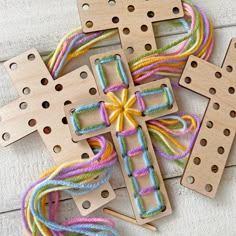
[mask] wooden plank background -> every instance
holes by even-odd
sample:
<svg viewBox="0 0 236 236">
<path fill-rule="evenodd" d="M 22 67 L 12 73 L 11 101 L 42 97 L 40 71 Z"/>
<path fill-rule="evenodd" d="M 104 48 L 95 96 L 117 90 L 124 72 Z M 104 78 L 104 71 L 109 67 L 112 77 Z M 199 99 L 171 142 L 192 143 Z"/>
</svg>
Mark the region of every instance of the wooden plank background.
<svg viewBox="0 0 236 236">
<path fill-rule="evenodd" d="M 203 236 L 212 235 L 216 236 L 221 235 L 232 236 L 236 235 L 236 227 L 235 223 L 236 217 L 236 145 L 234 144 L 223 178 L 219 191 L 215 200 L 210 200 L 179 185 L 182 170 L 172 163 L 158 158 L 174 210 L 173 216 L 162 219 L 154 223 L 159 229 L 159 233 L 153 233 L 136 226 L 115 219 L 118 229 L 122 235 L 160 235 Z M 70 30 L 80 25 L 77 9 L 76 0 L 17 0 L 0 0 L 0 107 L 17 98 L 16 91 L 3 67 L 3 62 L 33 47 L 37 48 L 44 56 L 57 45 L 59 39 Z M 39 174 L 53 165 L 50 156 L 38 134 L 35 133 L 6 148 L 0 147 L 0 192 L 1 196 L 0 207 L 0 235 L 6 236 L 13 235 L 24 235 L 20 219 L 20 203 L 22 194 L 26 187 L 37 178 Z M 198 5 L 205 9 L 212 20 L 215 30 L 216 45 L 211 61 L 217 65 L 221 64 L 231 37 L 236 37 L 236 0 L 194 0 Z M 112 185 L 117 194 L 117 199 L 109 204 L 109 207 L 126 214 L 132 216 L 131 206 L 128 202 L 128 195 L 122 177 L 116 178 L 121 175 L 118 164 L 115 169 L 115 176 L 112 180 Z M 189 111 L 202 116 L 207 103 L 206 99 L 189 91 L 177 90 L 177 98 L 182 111 Z M 163 45 L 184 33 L 184 30 L 173 28 L 165 23 L 153 25 L 159 46 Z M 101 43 L 89 51 L 87 55 L 71 65 L 70 70 L 84 64 L 88 64 L 88 56 L 93 54 L 115 49 L 120 47 L 119 38 L 117 37 Z M 65 219 L 79 215 L 70 196 L 63 195 L 60 218 Z M 95 215 L 104 216 L 101 211 L 97 211 Z M 127 203 L 124 209 L 124 202 Z"/>
</svg>

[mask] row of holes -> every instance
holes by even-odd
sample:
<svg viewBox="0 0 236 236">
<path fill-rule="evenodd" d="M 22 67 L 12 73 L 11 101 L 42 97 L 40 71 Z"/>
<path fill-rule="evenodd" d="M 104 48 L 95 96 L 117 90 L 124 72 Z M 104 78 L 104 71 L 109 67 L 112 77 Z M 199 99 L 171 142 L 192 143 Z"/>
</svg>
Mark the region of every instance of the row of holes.
<svg viewBox="0 0 236 236">
<path fill-rule="evenodd" d="M 114 24 L 118 24 L 120 21 L 119 17 L 115 16 L 113 18 L 112 16 L 112 21 Z M 94 23 L 90 20 L 86 22 L 86 27 L 88 28 L 92 28 L 94 25 Z M 155 13 L 152 11 L 148 11 L 147 14 L 148 18 L 152 18 L 155 17 Z M 133 5 L 129 5 L 127 9 L 128 9 L 129 12 L 133 12 L 135 11 L 135 7 Z M 174 7 L 172 10 L 173 13 L 175 14 L 179 14 L 179 9 L 178 7 Z M 84 4 L 82 7 L 88 10 L 90 8 L 89 4 Z"/>
<path fill-rule="evenodd" d="M 198 67 L 198 63 L 196 61 L 192 61 L 191 63 L 191 67 L 193 68 L 197 68 Z M 233 87 L 229 87 L 228 90 L 229 94 L 235 94 L 235 88 Z M 215 73 L 215 77 L 218 79 L 221 79 L 222 77 L 222 73 L 218 71 L 218 72 Z M 211 88 L 210 87 L 209 92 L 211 95 L 215 95 L 216 94 L 216 90 L 215 88 Z M 192 80 L 190 77 L 186 77 L 185 79 L 185 83 L 187 84 L 191 84 Z M 226 69 L 228 72 L 232 72 L 233 71 L 233 67 L 230 65 L 229 64 L 226 68 Z"/>
<path fill-rule="evenodd" d="M 10 139 L 10 134 L 6 132 L 2 135 L 2 139 L 5 141 L 9 141 Z M 35 119 L 32 119 L 28 121 L 28 124 L 30 127 L 34 127 L 37 123 Z M 43 130 L 45 134 L 50 134 L 51 132 L 51 128 L 52 127 L 46 126 Z M 19 105 L 20 109 L 22 109 L 22 110 L 27 108 L 28 106 L 29 105 L 25 102 L 24 102 Z M 62 118 L 62 123 L 66 125 L 68 124 L 67 118 L 65 117 Z M 71 100 L 70 102 L 69 100 L 64 102 L 64 105 L 67 105 L 71 104 Z M 50 104 L 49 103 L 48 105 L 46 101 L 43 105 L 43 106 L 48 107 L 49 107 Z"/>
<path fill-rule="evenodd" d="M 126 50 L 127 53 L 129 54 L 133 54 L 135 50 L 134 49 L 133 47 L 128 47 Z M 145 44 L 144 49 L 147 51 L 151 51 L 152 49 L 152 45 L 150 44 Z"/>
<path fill-rule="evenodd" d="M 88 11 L 90 9 L 90 5 L 87 3 L 86 3 L 82 5 L 82 9 L 85 11 Z M 133 5 L 129 5 L 127 8 L 128 11 L 130 12 L 134 12 L 135 10 L 135 6 Z M 172 10 L 173 13 L 177 15 L 177 13 L 178 15 L 180 11 L 178 7 L 174 7 Z M 147 14 L 149 18 L 150 17 L 151 18 L 155 16 L 155 13 L 153 11 L 149 11 Z M 108 1 L 108 3 L 110 6 L 114 6 L 116 5 L 116 1 L 112 0 Z"/>
<path fill-rule="evenodd" d="M 205 187 L 205 191 L 208 192 L 212 192 L 213 190 L 213 186 L 210 184 L 206 184 Z M 192 176 L 188 176 L 187 179 L 187 183 L 190 184 L 194 184 L 195 180 L 196 179 Z"/>
<path fill-rule="evenodd" d="M 199 157 L 195 157 L 193 160 L 193 163 L 198 166 L 199 165 L 201 164 L 201 159 Z M 219 171 L 219 167 L 217 165 L 213 165 L 211 168 L 211 170 L 213 173 L 217 173 Z"/>
<path fill-rule="evenodd" d="M 89 210 L 87 209 L 91 208 L 91 202 L 87 200 L 88 201 L 84 201 L 82 204 L 82 206 L 85 210 Z M 101 193 L 101 197 L 105 199 L 109 197 L 109 195 L 110 195 L 108 190 L 103 190 Z"/>
<path fill-rule="evenodd" d="M 17 63 L 14 62 L 10 64 L 9 67 L 12 71 L 16 70 L 18 66 Z M 36 57 L 35 56 L 34 54 L 29 54 L 27 57 L 28 60 L 30 61 L 34 61 Z"/>
</svg>

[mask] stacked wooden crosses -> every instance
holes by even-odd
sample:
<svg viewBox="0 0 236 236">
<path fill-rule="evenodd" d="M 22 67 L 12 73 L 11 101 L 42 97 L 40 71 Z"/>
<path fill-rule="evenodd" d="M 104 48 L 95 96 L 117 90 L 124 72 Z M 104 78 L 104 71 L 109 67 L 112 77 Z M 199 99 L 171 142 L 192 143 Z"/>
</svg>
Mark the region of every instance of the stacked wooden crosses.
<svg viewBox="0 0 236 236">
<path fill-rule="evenodd" d="M 141 225 L 172 213 L 171 207 L 145 122 L 177 111 L 177 106 L 169 80 L 165 79 L 138 86 L 134 86 L 127 61 L 145 52 L 155 49 L 155 39 L 152 27 L 153 22 L 161 21 L 183 17 L 183 9 L 180 0 L 132 1 L 132 5 L 128 0 L 119 1 L 81 0 L 78 4 L 84 32 L 118 28 L 123 49 L 91 57 L 93 75 L 87 66 L 82 67 L 54 81 L 37 51 L 33 49 L 5 63 L 6 68 L 18 91 L 20 96 L 17 100 L 0 109 L 1 123 L 0 129 L 1 139 L 0 144 L 6 146 L 33 132 L 38 131 L 54 160 L 56 165 L 80 158 L 88 158 L 93 154 L 85 139 L 100 134 L 110 133 L 117 151 L 121 167 L 137 222 Z M 181 85 L 211 98 L 201 129 L 182 179 L 182 184 L 207 196 L 214 197 L 235 135 L 235 120 L 236 116 L 235 97 L 234 66 L 236 59 L 236 40 L 232 40 L 223 67 L 219 68 L 194 57 L 190 57 L 180 81 Z M 82 215 L 87 215 L 115 198 L 114 192 L 109 183 L 95 190 L 92 194 L 87 194 L 79 198 L 74 198 Z M 91 207 L 87 209 L 83 208 L 83 201 L 90 201 Z M 105 190 L 109 192 L 109 197 L 103 198 L 101 193 Z"/>
</svg>

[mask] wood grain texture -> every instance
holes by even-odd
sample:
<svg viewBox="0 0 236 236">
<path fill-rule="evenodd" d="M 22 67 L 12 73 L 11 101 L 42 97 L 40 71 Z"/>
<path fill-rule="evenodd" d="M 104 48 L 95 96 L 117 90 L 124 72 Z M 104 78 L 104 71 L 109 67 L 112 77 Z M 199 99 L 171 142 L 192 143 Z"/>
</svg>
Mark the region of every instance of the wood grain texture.
<svg viewBox="0 0 236 236">
<path fill-rule="evenodd" d="M 49 1 L 45 0 L 38 1 L 24 0 L 17 1 L 11 0 L 0 0 L 0 16 L 0 61 L 7 60 L 34 47 L 38 49 L 40 53 L 46 53 L 53 50 L 62 36 L 73 28 L 80 26 L 80 22 L 77 7 L 77 0 L 53 0 Z M 219 28 L 226 26 L 236 25 L 236 7 L 235 0 L 227 0 L 223 1 L 219 0 L 212 0 L 208 1 L 202 0 L 193 0 L 193 2 L 204 8 L 204 9 L 212 20 L 214 27 Z M 156 23 L 154 26 L 155 37 L 171 35 L 185 32 L 185 29 L 178 29 L 166 23 Z M 115 39 L 104 42 L 99 45 L 111 45 L 119 42 L 119 38 L 117 36 Z"/>
<path fill-rule="evenodd" d="M 158 235 L 161 236 L 187 236 L 191 235 L 196 236 L 218 236 L 222 235 L 229 236 L 235 236 L 236 226 L 234 223 L 236 218 L 235 204 L 236 198 L 236 167 L 226 168 L 222 182 L 222 188 L 220 188 L 219 193 L 214 201 L 206 198 L 185 188 L 179 186 L 180 179 L 177 178 L 165 181 L 174 207 L 174 213 L 170 216 L 157 221 L 153 223 L 158 229 L 156 233 L 115 218 L 109 217 L 114 220 L 121 235 L 150 236 Z M 11 235 L 18 236 L 24 235 L 20 219 L 20 213 L 19 210 L 0 215 L 0 235 L 7 236 Z M 131 205 L 127 202 L 128 194 L 126 190 L 122 188 L 116 191 L 117 199 L 105 206 L 119 212 L 131 216 Z M 59 221 L 67 220 L 73 217 L 78 217 L 78 212 L 72 200 L 68 200 L 61 203 Z M 95 212 L 94 216 L 107 217 L 101 210 Z M 124 207 L 124 202 L 128 203 Z"/>
<path fill-rule="evenodd" d="M 28 185 L 34 181 L 43 171 L 53 166 L 50 155 L 38 134 L 35 133 L 17 142 L 6 148 L 0 146 L 0 192 L 3 193 L 0 203 L 0 212 L 3 212 L 19 208 L 21 196 Z M 176 98 L 178 102 L 180 111 L 188 111 L 203 116 L 207 103 L 207 99 L 190 91 L 181 89 L 176 91 Z M 236 27 L 230 27 L 216 30 L 216 44 L 214 53 L 211 61 L 215 64 L 220 65 L 224 57 L 224 53 L 227 49 L 229 40 L 236 34 Z M 17 93 L 11 81 L 3 67 L 3 64 L 0 64 L 0 98 L 0 106 L 6 105 L 17 97 Z M 181 175 L 183 171 L 172 162 L 157 158 L 164 178 L 172 178 Z M 83 58 L 83 60 L 76 61 L 69 66 L 68 71 L 76 68 L 85 64 L 89 64 L 88 56 L 107 51 L 117 49 L 117 46 L 110 46 L 112 47 L 97 48 L 89 51 Z M 121 176 L 121 175 L 118 165 L 117 165 L 111 182 L 114 189 L 126 186 L 124 185 L 123 177 L 117 178 L 114 176 Z M 236 146 L 234 142 L 228 162 L 227 166 L 236 165 Z M 171 41 L 175 36 L 163 38 L 163 42 Z M 191 96 L 191 100 L 187 99 Z"/>
<path fill-rule="evenodd" d="M 55 48 L 59 39 L 72 28 L 76 27 L 80 24 L 77 9 L 76 0 L 43 0 L 39 1 L 21 0 L 0 0 L 0 62 L 8 59 L 34 47 L 44 54 Z M 174 235 L 181 236 L 198 236 L 221 235 L 234 236 L 236 231 L 235 224 L 236 215 L 235 200 L 236 193 L 235 166 L 226 170 L 216 199 L 212 201 L 181 187 L 179 183 L 180 179 L 171 179 L 182 174 L 182 170 L 177 167 L 171 162 L 158 158 L 164 178 L 170 178 L 166 182 L 174 207 L 174 214 L 156 223 L 160 231 L 160 235 L 170 236 Z M 17 236 L 23 234 L 19 211 L 5 213 L 3 212 L 19 209 L 21 196 L 26 187 L 31 183 L 45 170 L 53 166 L 49 153 L 38 135 L 34 133 L 22 140 L 15 143 L 11 146 L 6 148 L 0 147 L 0 191 L 1 195 L 0 208 L 0 235 L 7 236 L 12 235 Z M 210 62 L 220 66 L 229 42 L 236 34 L 236 7 L 235 0 L 194 0 L 199 6 L 203 7 L 211 18 L 215 29 L 216 46 Z M 207 104 L 206 99 L 189 91 L 178 90 L 176 96 L 181 110 L 189 111 L 202 116 Z M 1 63 L 0 66 L 0 107 L 17 98 L 17 94 Z M 118 36 L 113 39 L 102 43 L 85 55 L 82 59 L 70 64 L 66 71 L 71 70 L 88 63 L 88 56 L 119 48 L 120 46 Z M 154 25 L 156 37 L 159 37 L 158 42 L 159 47 L 164 45 L 180 36 L 184 31 L 163 23 Z M 125 189 L 117 190 L 118 199 L 112 202 L 109 207 L 128 215 L 131 211 L 131 206 L 128 202 L 128 195 Z M 116 221 L 122 235 L 128 235 L 131 231 L 133 235 L 157 235 L 138 227 L 132 226 L 125 222 Z M 61 214 L 65 219 L 74 216 L 79 216 L 71 199 L 62 203 Z M 118 189 L 125 186 L 121 175 L 120 169 L 117 164 L 112 180 L 113 188 Z M 227 166 L 236 165 L 236 146 L 234 142 Z M 62 199 L 66 199 L 70 197 L 63 194 Z M 127 203 L 124 208 L 124 201 Z"/>
</svg>

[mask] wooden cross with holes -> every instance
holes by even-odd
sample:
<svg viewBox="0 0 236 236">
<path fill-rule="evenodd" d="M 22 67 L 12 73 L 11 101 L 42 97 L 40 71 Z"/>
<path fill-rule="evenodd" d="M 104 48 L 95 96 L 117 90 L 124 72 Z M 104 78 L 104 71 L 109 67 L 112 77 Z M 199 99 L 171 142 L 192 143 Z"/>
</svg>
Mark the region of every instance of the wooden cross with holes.
<svg viewBox="0 0 236 236">
<path fill-rule="evenodd" d="M 68 74 L 57 80 L 53 80 L 38 52 L 33 49 L 5 63 L 5 66 L 18 91 L 20 97 L 16 100 L 0 109 L 1 124 L 0 127 L 0 141 L 1 145 L 6 146 L 14 142 L 35 131 L 38 131 L 45 144 L 54 160 L 57 165 L 70 161 L 77 160 L 84 157 L 93 156 L 93 153 L 86 140 L 80 143 L 74 143 L 71 139 L 71 137 L 64 111 L 64 105 L 77 100 L 81 96 L 92 96 L 96 84 L 93 76 L 86 65 Z M 74 199 L 82 215 L 86 215 L 107 203 L 115 198 L 114 192 L 109 183 L 95 190 L 94 194 L 88 194 L 79 197 L 75 197 Z M 87 209 L 83 208 L 83 201 L 91 201 L 91 208 Z M 100 194 L 105 190 L 109 190 L 109 197 L 105 199 Z"/>
<path fill-rule="evenodd" d="M 147 1 L 133 0 L 134 1 L 126 0 L 78 0 L 78 5 L 81 22 L 84 32 L 90 32 L 102 30 L 118 28 L 120 36 L 122 47 L 127 57 L 128 61 L 148 51 L 156 49 L 156 45 L 155 36 L 153 30 L 152 23 L 183 17 L 184 15 L 182 4 L 181 0 L 151 0 Z"/>
<path fill-rule="evenodd" d="M 142 85 L 135 87 L 122 49 L 108 53 L 94 56 L 90 58 L 95 77 L 97 81 L 100 96 L 94 96 L 78 103 L 65 106 L 65 110 L 70 128 L 73 141 L 78 142 L 88 138 L 99 134 L 110 133 L 116 148 L 121 166 L 137 221 L 141 225 L 167 215 L 171 213 L 171 207 L 152 145 L 146 125 L 146 121 L 178 111 L 177 105 L 174 99 L 170 83 L 168 79 L 163 80 Z"/>
<path fill-rule="evenodd" d="M 199 134 L 185 170 L 184 174 L 181 181 L 183 185 L 189 188 L 209 197 L 214 198 L 216 194 L 235 135 L 236 125 L 236 96 L 235 92 L 236 84 L 235 80 L 236 72 L 236 39 L 233 39 L 230 45 L 223 64 L 222 68 L 218 67 L 193 56 L 190 57 L 180 80 L 180 84 L 184 87 L 210 98 L 209 104 L 205 114 Z"/>
</svg>

